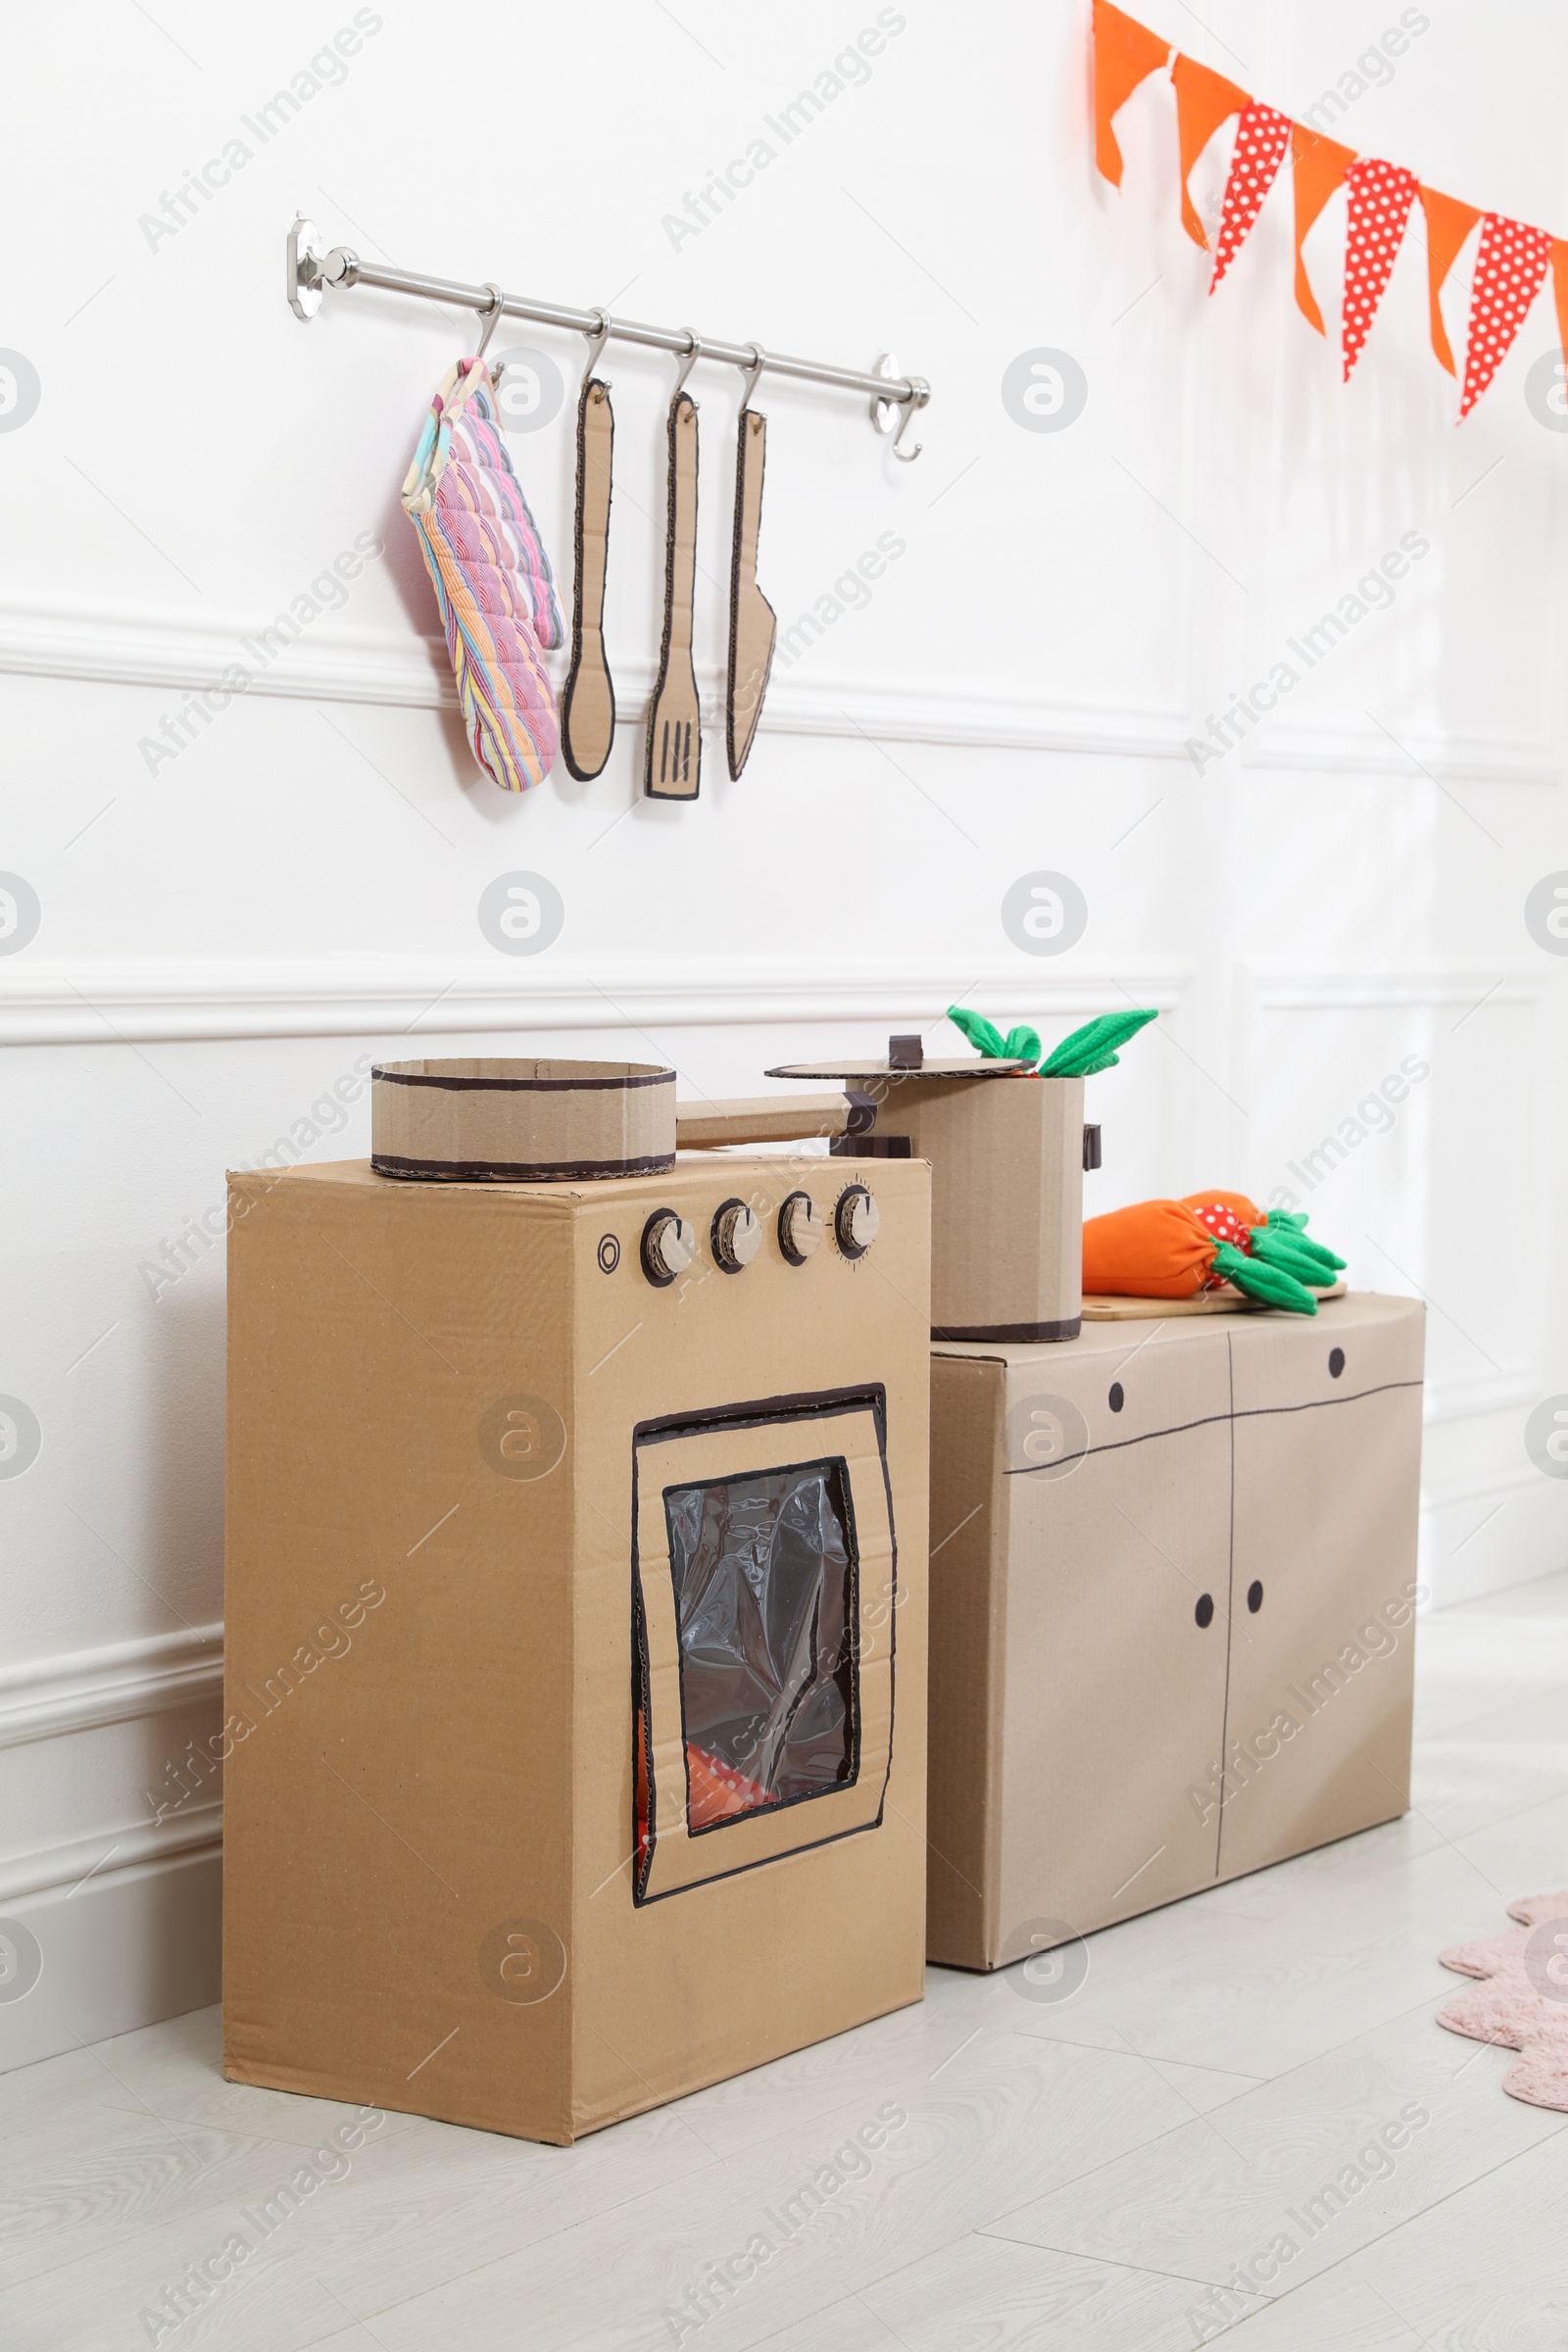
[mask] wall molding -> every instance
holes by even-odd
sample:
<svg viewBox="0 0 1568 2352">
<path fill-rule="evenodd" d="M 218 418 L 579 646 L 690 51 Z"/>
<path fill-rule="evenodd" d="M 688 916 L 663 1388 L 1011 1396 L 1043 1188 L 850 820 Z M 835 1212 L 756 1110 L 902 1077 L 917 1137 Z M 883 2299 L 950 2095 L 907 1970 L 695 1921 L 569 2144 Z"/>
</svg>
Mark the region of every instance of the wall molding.
<svg viewBox="0 0 1568 2352">
<path fill-rule="evenodd" d="M 1191 722 L 1179 709 L 1070 704 L 992 687 L 842 677 L 820 668 L 815 659 L 824 638 L 787 665 L 782 643 L 760 724 L 763 732 L 1169 759 L 1183 759 Z M 242 649 L 268 625 L 267 616 L 224 624 L 187 615 L 0 606 L 0 672 L 189 692 L 217 690 L 236 661 L 255 670 L 257 658 Z M 308 630 L 258 673 L 245 691 L 267 697 L 435 710 L 456 709 L 456 694 L 443 643 L 415 634 Z M 614 675 L 622 727 L 641 723 L 658 674 L 652 658 L 616 655 Z M 722 728 L 723 678 L 716 666 L 698 669 L 705 727 Z M 564 649 L 546 659 L 558 688 L 564 683 L 568 658 Z"/>
<path fill-rule="evenodd" d="M 1560 754 L 1550 738 L 1514 738 L 1447 734 L 1398 727 L 1396 742 L 1374 725 L 1281 720 L 1244 743 L 1240 764 L 1247 770 L 1282 770 L 1402 776 L 1415 783 L 1429 778 L 1446 782 L 1556 785 L 1563 773 Z"/>
<path fill-rule="evenodd" d="M 187 1805 L 158 1821 L 144 1818 L 28 1853 L 0 1858 L 0 1902 L 16 1901 L 59 1888 L 69 1888 L 74 1895 L 89 1885 L 98 1889 L 102 1881 L 189 1858 L 221 1852 L 221 1799 Z"/>
<path fill-rule="evenodd" d="M 1515 1465 L 1495 1467 L 1456 1481 L 1423 1489 L 1421 1506 L 1424 1512 L 1437 1513 L 1527 1491 L 1544 1490 L 1550 1484 L 1528 1460 Z"/>
<path fill-rule="evenodd" d="M 1319 965 L 1245 964 L 1241 967 L 1257 1010 L 1346 1010 L 1406 1006 L 1418 1007 L 1502 1004 L 1535 1004 L 1545 992 L 1548 976 L 1544 970 L 1524 963 L 1505 965 L 1479 962 L 1411 964 L 1383 968 Z"/>
<path fill-rule="evenodd" d="M 222 1625 L 215 1624 L 100 1647 L 51 1655 L 0 1671 L 0 1749 L 160 1714 L 220 1697 L 222 1673 Z"/>
<path fill-rule="evenodd" d="M 817 669 L 825 634 L 789 662 L 783 639 L 760 724 L 764 732 L 1185 760 L 1188 740 L 1203 731 L 1192 712 L 1168 705 L 1078 704 L 985 684 L 937 686 L 918 680 L 869 680 Z M 217 622 L 189 614 L 0 604 L 0 672 L 151 688 L 180 695 L 217 689 L 236 660 L 254 671 L 257 658 L 243 651 L 270 622 L 267 614 Z M 1562 760 L 1553 740 L 1400 730 L 1397 744 L 1371 724 L 1279 720 L 1240 747 L 1244 770 L 1311 771 L 1494 784 L 1556 784 Z M 246 691 L 266 697 L 431 710 L 456 709 L 456 695 L 443 643 L 415 632 L 308 629 L 257 674 Z M 641 724 L 658 670 L 651 657 L 616 654 L 614 673 L 623 725 Z M 722 728 L 723 678 L 710 664 L 698 670 L 705 727 Z M 568 657 L 564 649 L 546 659 L 558 688 L 564 683 Z"/>
<path fill-rule="evenodd" d="M 1533 1405 L 1544 1394 L 1543 1375 L 1529 1367 L 1515 1371 L 1491 1371 L 1467 1378 L 1427 1384 L 1424 1416 L 1427 1426 L 1446 1424 Z"/>
<path fill-rule="evenodd" d="M 27 954 L 0 966 L 0 1044 L 67 1044 L 325 1036 L 426 1037 L 473 1032 L 779 1025 L 940 1019 L 959 987 L 966 1001 L 1015 1018 L 1097 1013 L 1131 999 L 1170 1011 L 1193 975 L 1191 962 L 1152 956 L 1064 958 L 1060 967 L 1017 953 L 964 964 L 956 979 L 954 958 L 898 962 L 815 961 L 808 969 L 730 959 L 591 964 L 547 953 L 535 959 L 491 954 L 483 961 L 348 956 L 325 961 L 182 963 L 35 962 Z"/>
</svg>

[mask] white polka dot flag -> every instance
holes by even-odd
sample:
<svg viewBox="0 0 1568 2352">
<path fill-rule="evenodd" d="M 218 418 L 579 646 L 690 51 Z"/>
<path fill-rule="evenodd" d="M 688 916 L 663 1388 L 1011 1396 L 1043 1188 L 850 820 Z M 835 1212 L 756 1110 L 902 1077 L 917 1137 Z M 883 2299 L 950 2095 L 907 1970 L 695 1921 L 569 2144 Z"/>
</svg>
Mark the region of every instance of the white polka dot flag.
<svg viewBox="0 0 1568 2352">
<path fill-rule="evenodd" d="M 1349 197 L 1342 330 L 1344 380 L 1348 381 L 1364 342 L 1389 279 L 1419 184 L 1413 172 L 1371 158 L 1356 158 L 1345 175 Z"/>
<path fill-rule="evenodd" d="M 1165 70 L 1177 103 L 1180 214 L 1188 235 L 1206 250 L 1210 239 L 1191 193 L 1191 174 L 1227 121 L 1236 118 L 1235 139 L 1220 209 L 1210 293 L 1230 270 L 1290 153 L 1295 213 L 1295 280 L 1298 308 L 1318 332 L 1327 332 L 1302 259 L 1302 241 L 1340 186 L 1348 191 L 1347 238 L 1341 332 L 1344 380 L 1350 378 L 1386 290 L 1418 195 L 1423 206 L 1431 341 L 1440 366 L 1456 373 L 1440 299 L 1450 270 L 1479 224 L 1459 416 L 1466 417 L 1504 360 L 1550 269 L 1560 346 L 1568 356 L 1568 240 L 1426 188 L 1410 170 L 1344 147 L 1250 96 L 1237 84 L 1183 53 L 1106 0 L 1092 0 L 1097 165 L 1104 177 L 1120 185 L 1123 161 L 1112 121 L 1144 81 Z"/>
<path fill-rule="evenodd" d="M 1547 232 L 1489 212 L 1484 217 L 1473 281 L 1460 416 L 1467 415 L 1490 381 L 1511 345 L 1544 278 L 1553 244 Z"/>
<path fill-rule="evenodd" d="M 1239 118 L 1235 147 L 1225 189 L 1210 292 L 1217 286 L 1254 222 L 1291 144 L 1292 120 L 1268 106 L 1250 101 Z"/>
</svg>

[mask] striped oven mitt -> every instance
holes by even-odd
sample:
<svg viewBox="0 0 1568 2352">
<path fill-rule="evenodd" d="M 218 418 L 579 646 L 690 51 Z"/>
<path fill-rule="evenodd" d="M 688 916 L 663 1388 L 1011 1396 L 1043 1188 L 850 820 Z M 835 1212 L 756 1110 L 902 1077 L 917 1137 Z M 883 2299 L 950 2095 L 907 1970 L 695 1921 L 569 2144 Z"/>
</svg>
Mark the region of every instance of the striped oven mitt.
<svg viewBox="0 0 1568 2352">
<path fill-rule="evenodd" d="M 467 737 L 479 766 L 502 790 L 522 793 L 548 775 L 560 748 L 556 697 L 544 667 L 543 652 L 561 646 L 564 631 L 550 564 L 496 420 L 488 368 L 478 359 L 457 363 L 434 395 L 402 494 L 434 586 Z"/>
</svg>

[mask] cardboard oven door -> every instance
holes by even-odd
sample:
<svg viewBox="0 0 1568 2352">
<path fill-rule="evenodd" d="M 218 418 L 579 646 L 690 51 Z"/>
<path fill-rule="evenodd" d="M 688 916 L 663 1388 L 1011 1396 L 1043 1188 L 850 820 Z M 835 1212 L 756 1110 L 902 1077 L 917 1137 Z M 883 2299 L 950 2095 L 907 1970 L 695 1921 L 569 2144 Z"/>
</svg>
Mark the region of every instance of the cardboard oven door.
<svg viewBox="0 0 1568 2352">
<path fill-rule="evenodd" d="M 745 1407 L 637 1431 L 634 1441 L 634 1601 L 635 1901 L 649 1902 L 879 1825 L 892 1752 L 897 1569 L 881 1391 L 748 1420 Z"/>
</svg>

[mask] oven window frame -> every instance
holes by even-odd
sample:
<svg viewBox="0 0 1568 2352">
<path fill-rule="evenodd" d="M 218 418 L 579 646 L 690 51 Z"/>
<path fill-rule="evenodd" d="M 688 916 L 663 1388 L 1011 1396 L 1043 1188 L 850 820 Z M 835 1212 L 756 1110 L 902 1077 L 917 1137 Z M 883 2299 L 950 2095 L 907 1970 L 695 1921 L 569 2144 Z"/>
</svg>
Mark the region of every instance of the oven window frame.
<svg viewBox="0 0 1568 2352">
<path fill-rule="evenodd" d="M 766 1397 L 646 1419 L 633 1426 L 631 1506 L 631 1893 L 638 1908 L 881 1827 L 891 1772 L 897 1714 L 897 1621 L 900 1599 L 898 1534 L 887 1453 L 887 1397 L 883 1383 L 867 1383 L 849 1388 Z M 860 1412 L 868 1416 L 887 1525 L 886 1749 L 872 1761 L 879 1778 L 874 1813 L 757 1858 L 723 1866 L 724 1849 L 709 1849 L 716 1866 L 705 1875 L 657 1889 L 651 1886 L 661 1836 L 652 1713 L 652 1670 L 641 1537 L 645 1449 L 674 1440 L 726 1436 L 748 1430 L 778 1430 L 781 1450 L 787 1448 L 791 1433 Z M 690 1844 L 714 1830 L 754 1828 L 824 1800 L 864 1802 L 863 1682 L 865 1655 L 862 1533 L 854 1462 L 836 1451 L 807 1456 L 804 1464 L 770 1462 L 763 1472 L 841 1460 L 852 1560 L 851 1646 L 854 1663 L 853 1779 L 693 1830 L 682 1820 L 675 1827 Z M 741 1474 L 730 1470 L 714 1476 L 658 1477 L 660 1508 L 668 1490 L 729 1481 Z M 685 1737 L 684 1689 L 680 1706 L 682 1748 Z M 646 1816 L 639 1801 L 639 1786 L 645 1793 Z"/>
</svg>

